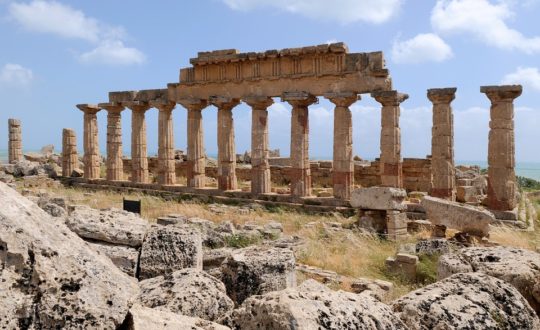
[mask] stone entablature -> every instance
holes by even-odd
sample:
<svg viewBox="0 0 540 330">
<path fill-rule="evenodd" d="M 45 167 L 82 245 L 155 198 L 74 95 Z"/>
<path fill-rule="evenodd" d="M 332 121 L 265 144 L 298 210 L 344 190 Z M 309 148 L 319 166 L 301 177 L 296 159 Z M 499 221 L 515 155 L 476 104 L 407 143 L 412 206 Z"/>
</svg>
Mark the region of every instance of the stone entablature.
<svg viewBox="0 0 540 330">
<path fill-rule="evenodd" d="M 385 67 L 383 52 L 363 53 L 349 53 L 347 46 L 342 43 L 275 50 L 258 53 L 240 53 L 236 50 L 224 50 L 199 53 L 198 58 L 190 59 L 194 67 L 180 69 L 180 82 L 168 84 L 170 99 L 198 98 L 207 99 L 211 96 L 218 95 L 241 99 L 251 96 L 279 97 L 288 92 L 304 92 L 321 97 L 324 93 L 339 92 L 369 93 L 378 90 L 390 90 L 392 85 L 388 70 Z"/>
</svg>

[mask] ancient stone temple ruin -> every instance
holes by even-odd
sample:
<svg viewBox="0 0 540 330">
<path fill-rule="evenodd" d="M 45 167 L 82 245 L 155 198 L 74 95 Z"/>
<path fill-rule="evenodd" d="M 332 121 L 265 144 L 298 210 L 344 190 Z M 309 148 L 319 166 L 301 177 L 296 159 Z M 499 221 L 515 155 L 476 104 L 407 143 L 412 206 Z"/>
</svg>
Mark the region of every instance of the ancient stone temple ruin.
<svg viewBox="0 0 540 330">
<path fill-rule="evenodd" d="M 454 163 L 452 101 L 455 97 L 456 88 L 429 89 L 427 95 L 433 106 L 432 155 L 424 159 L 403 159 L 401 153 L 400 105 L 409 96 L 395 90 L 381 52 L 365 53 L 351 53 L 343 42 L 334 44 L 246 53 L 230 50 L 202 52 L 190 60 L 192 66 L 181 69 L 179 83 L 169 83 L 166 88 L 149 90 L 110 92 L 108 102 L 76 105 L 84 114 L 84 178 L 75 180 L 77 184 L 114 189 L 137 189 L 182 194 L 197 194 L 228 198 L 256 199 L 266 201 L 340 207 L 347 207 L 354 186 L 383 186 L 428 191 L 435 196 L 455 201 L 456 187 Z M 514 146 L 512 101 L 522 91 L 520 86 L 482 88 L 492 102 L 489 145 L 489 201 L 492 208 L 503 211 L 512 209 L 515 205 Z M 353 143 L 351 105 L 361 100 L 361 94 L 368 94 L 381 104 L 380 158 L 366 166 L 357 164 L 353 159 Z M 309 156 L 309 108 L 321 98 L 325 98 L 334 104 L 333 160 L 328 166 L 311 162 Z M 286 167 L 274 168 L 269 161 L 268 110 L 277 98 L 292 105 L 290 158 Z M 233 111 L 242 101 L 252 108 L 251 167 L 247 175 L 244 169 L 237 168 Z M 207 172 L 202 115 L 211 104 L 217 108 L 218 155 L 216 172 L 217 188 L 207 187 Z M 175 160 L 172 111 L 180 111 L 178 104 L 187 111 L 187 158 L 182 166 L 188 183 L 184 186 L 176 184 L 178 165 Z M 158 149 L 156 181 L 150 182 L 150 165 L 147 152 L 146 112 L 153 108 L 159 111 Z M 100 163 L 96 113 L 102 110 L 107 112 L 106 178 L 100 178 Z M 126 174 L 122 150 L 121 113 L 127 109 L 132 112 L 130 173 Z M 334 197 L 312 197 L 313 178 L 319 179 L 319 172 L 329 173 Z M 290 187 L 289 194 L 278 194 L 272 191 L 273 175 L 284 172 Z M 239 178 L 252 182 L 250 191 L 241 191 L 238 184 Z"/>
</svg>

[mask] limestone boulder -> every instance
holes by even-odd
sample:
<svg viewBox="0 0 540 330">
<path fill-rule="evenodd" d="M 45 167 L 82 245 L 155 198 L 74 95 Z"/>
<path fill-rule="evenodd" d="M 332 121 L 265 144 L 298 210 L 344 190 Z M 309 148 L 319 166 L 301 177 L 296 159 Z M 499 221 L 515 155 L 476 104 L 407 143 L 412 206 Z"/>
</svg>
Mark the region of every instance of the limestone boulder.
<svg viewBox="0 0 540 330">
<path fill-rule="evenodd" d="M 369 210 L 406 210 L 406 205 L 404 201 L 407 196 L 406 190 L 388 187 L 370 187 L 368 188 L 361 188 L 353 190 L 351 197 L 350 203 L 352 207 Z"/>
<path fill-rule="evenodd" d="M 193 317 L 198 317 L 207 320 L 213 321 L 222 317 L 234 308 L 234 304 L 227 294 L 224 284 L 217 279 L 200 270 L 191 268 L 186 268 L 166 275 L 144 280 L 139 283 L 141 290 L 138 300 L 141 305 L 148 307 Z"/>
<path fill-rule="evenodd" d="M 122 329 L 129 330 L 230 330 L 230 328 L 202 319 L 180 315 L 175 313 L 144 307 L 139 305 L 135 305 L 130 310 Z"/>
<path fill-rule="evenodd" d="M 468 271 L 473 272 L 481 272 L 508 282 L 516 288 L 527 300 L 539 316 L 540 314 L 540 254 L 536 252 L 517 248 L 499 246 L 497 247 L 472 247 L 462 249 L 455 253 L 440 259 L 438 265 L 438 278 L 442 279 L 455 273 Z"/>
<path fill-rule="evenodd" d="M 495 220 L 493 214 L 486 210 L 476 207 L 429 196 L 422 198 L 421 204 L 425 208 L 428 218 L 432 224 L 443 226 L 479 236 L 483 237 L 489 235 L 489 225 Z"/>
<path fill-rule="evenodd" d="M 79 328 L 114 329 L 122 324 L 132 302 L 139 292 L 136 281 L 117 269 L 109 259 L 90 249 L 84 241 L 66 227 L 63 222 L 53 218 L 28 199 L 21 196 L 14 190 L 0 182 L 0 253 L 0 328 L 13 329 L 21 328 L 30 329 L 68 329 Z"/>
<path fill-rule="evenodd" d="M 38 175 L 40 171 L 39 170 L 41 166 L 38 162 L 34 162 L 23 160 L 24 161 L 19 161 L 14 164 L 13 176 L 17 177 L 30 176 L 34 175 Z"/>
<path fill-rule="evenodd" d="M 461 273 L 412 292 L 393 302 L 391 306 L 408 328 L 412 330 L 429 329 L 540 329 L 540 320 L 524 298 L 514 287 L 503 281 L 482 273 Z"/>
<path fill-rule="evenodd" d="M 93 241 L 87 242 L 89 246 L 101 254 L 109 258 L 114 264 L 118 268 L 129 276 L 136 277 L 137 267 L 138 266 L 139 250 L 135 248 L 128 246 L 120 245 L 116 245 L 104 242 Z"/>
<path fill-rule="evenodd" d="M 67 226 L 81 237 L 110 243 L 135 247 L 140 247 L 150 226 L 148 222 L 137 215 L 132 213 L 116 209 L 98 210 L 85 206 L 76 206 L 69 216 L 66 221 Z"/>
<path fill-rule="evenodd" d="M 240 304 L 247 298 L 253 295 L 258 295 L 273 291 L 281 290 L 296 286 L 295 260 L 293 252 L 288 249 L 261 247 L 253 246 L 233 251 L 229 257 L 222 263 L 221 268 L 222 280 L 225 284 L 228 294 L 236 304 Z"/>
<path fill-rule="evenodd" d="M 198 229 L 185 225 L 179 225 L 175 226 L 154 226 L 148 232 L 142 246 L 139 262 L 139 279 L 146 279 L 170 273 L 176 270 L 187 268 L 191 268 L 202 269 L 203 252 L 201 235 Z"/>
<path fill-rule="evenodd" d="M 367 292 L 357 294 L 340 291 L 333 291 L 325 286 L 313 280 L 308 280 L 298 287 L 251 297 L 244 302 L 241 307 L 232 312 L 229 318 L 224 323 L 235 329 L 271 329 L 278 330 L 303 329 L 407 329 L 398 317 L 394 315 L 390 307 L 380 302 Z"/>
</svg>

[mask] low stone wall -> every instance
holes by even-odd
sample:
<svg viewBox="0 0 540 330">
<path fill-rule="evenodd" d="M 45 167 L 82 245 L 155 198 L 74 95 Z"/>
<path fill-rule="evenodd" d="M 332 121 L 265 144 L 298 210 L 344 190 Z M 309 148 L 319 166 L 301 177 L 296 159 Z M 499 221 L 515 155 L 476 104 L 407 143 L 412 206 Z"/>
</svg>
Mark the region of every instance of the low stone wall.
<svg viewBox="0 0 540 330">
<path fill-rule="evenodd" d="M 409 191 L 429 191 L 431 187 L 431 159 L 404 158 L 403 161 L 403 178 L 404 188 Z M 366 187 L 377 186 L 381 184 L 381 179 L 379 173 L 380 163 L 378 159 L 372 162 L 355 162 L 354 171 L 354 175 L 355 185 Z M 311 161 L 311 168 L 312 182 L 315 187 L 332 188 L 332 161 Z M 271 174 L 272 184 L 280 186 L 284 186 L 290 184 L 290 167 L 282 165 L 271 165 Z M 250 165 L 238 164 L 236 170 L 236 175 L 239 181 L 249 181 L 251 178 L 251 169 Z M 176 160 L 176 177 L 186 177 L 186 162 Z M 150 173 L 154 176 L 157 172 L 158 166 L 157 158 L 149 156 L 148 160 Z M 217 166 L 206 166 L 206 175 L 211 178 L 217 178 Z M 127 177 L 131 172 L 131 159 L 124 159 L 124 171 Z M 286 164 L 289 158 L 279 158 L 278 163 Z"/>
</svg>

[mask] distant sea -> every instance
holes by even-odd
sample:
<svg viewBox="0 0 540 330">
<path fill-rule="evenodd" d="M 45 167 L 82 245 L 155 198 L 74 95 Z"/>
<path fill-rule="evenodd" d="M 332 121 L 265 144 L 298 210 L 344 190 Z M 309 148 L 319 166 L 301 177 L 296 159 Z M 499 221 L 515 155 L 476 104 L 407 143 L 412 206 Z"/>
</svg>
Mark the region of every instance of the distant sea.
<svg viewBox="0 0 540 330">
<path fill-rule="evenodd" d="M 540 181 L 540 163 L 530 162 L 518 162 L 516 165 L 516 175 L 526 177 Z M 457 161 L 456 163 L 459 165 L 477 165 L 483 168 L 487 168 L 487 161 Z M 7 150 L 0 150 L 0 163 L 7 163 L 8 157 Z M 331 157 L 312 157 L 315 159 L 331 159 Z"/>
</svg>

